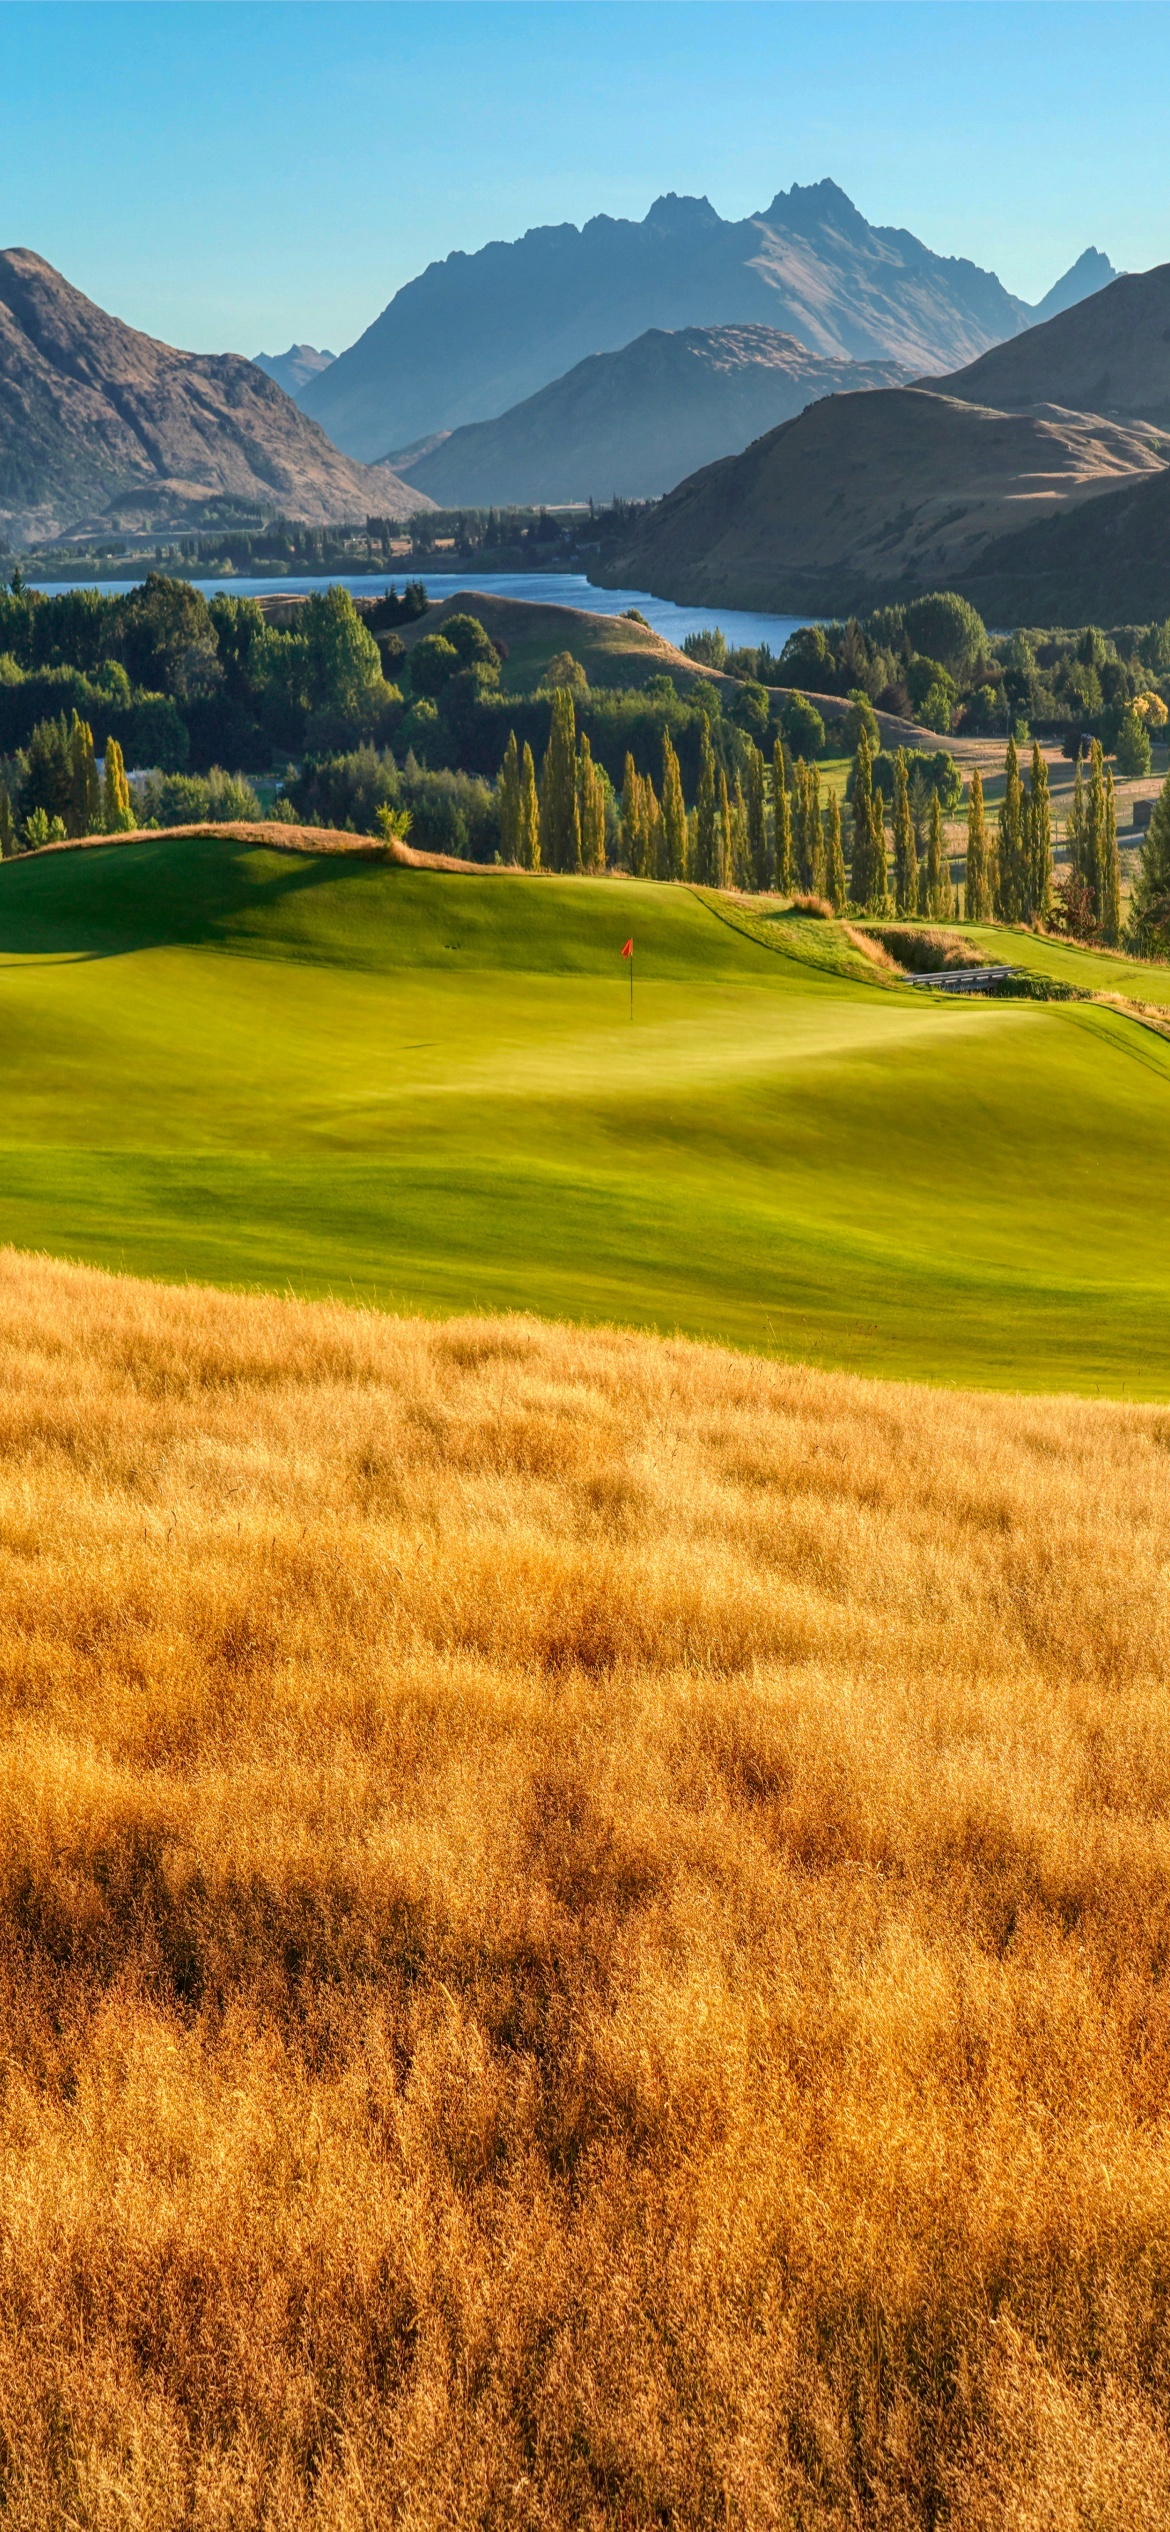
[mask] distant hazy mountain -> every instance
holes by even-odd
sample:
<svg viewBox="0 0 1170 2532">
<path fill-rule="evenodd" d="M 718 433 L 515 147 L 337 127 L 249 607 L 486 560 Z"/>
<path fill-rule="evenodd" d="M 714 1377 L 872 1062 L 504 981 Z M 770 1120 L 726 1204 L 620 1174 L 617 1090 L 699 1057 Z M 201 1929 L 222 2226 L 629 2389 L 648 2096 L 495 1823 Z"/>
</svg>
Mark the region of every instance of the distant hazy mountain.
<svg viewBox="0 0 1170 2532">
<path fill-rule="evenodd" d="M 0 537 L 16 545 L 61 533 L 108 512 L 112 503 L 132 497 L 158 513 L 217 495 L 238 497 L 313 523 L 404 513 L 424 504 L 386 468 L 365 468 L 344 457 L 271 379 L 239 355 L 203 356 L 178 351 L 128 327 L 87 299 L 40 257 L 23 249 L 0 253 Z"/>
<path fill-rule="evenodd" d="M 308 344 L 292 344 L 284 354 L 272 356 L 263 353 L 253 356 L 253 365 L 261 369 L 296 401 L 309 381 L 331 365 L 337 356 L 326 350 L 318 350 Z"/>
<path fill-rule="evenodd" d="M 592 354 L 617 350 L 648 330 L 767 325 L 790 333 L 821 360 L 892 361 L 908 372 L 950 370 L 1031 324 L 1033 312 L 967 259 L 940 258 L 905 230 L 873 228 L 834 182 L 780 191 L 766 211 L 740 221 L 724 221 L 705 199 L 664 195 L 641 223 L 599 215 L 580 230 L 570 224 L 530 231 L 521 239 L 447 257 L 404 286 L 361 338 L 301 391 L 303 406 L 353 455 L 371 459 L 431 434 L 505 413 Z"/>
<path fill-rule="evenodd" d="M 1010 414 L 923 387 L 830 397 L 743 451 L 690 477 L 637 524 L 628 545 L 607 565 L 606 578 L 684 601 L 818 613 L 860 606 L 916 588 L 966 584 L 992 539 L 1124 485 L 1139 487 L 1165 464 L 1157 432 L 1048 406 Z"/>
<path fill-rule="evenodd" d="M 1097 292 L 1119 277 L 1107 256 L 1093 248 L 1088 248 L 1055 284 L 1033 310 L 1033 323 L 1040 324 L 1073 306 L 1090 295 Z"/>
<path fill-rule="evenodd" d="M 763 325 L 647 332 L 619 352 L 592 355 L 559 380 L 494 421 L 463 426 L 413 458 L 401 453 L 394 461 L 406 477 L 442 505 L 579 501 L 596 497 L 655 498 L 696 468 L 732 452 L 828 393 L 896 386 L 905 375 L 895 364 L 824 360 L 808 352 L 792 336 Z"/>
<path fill-rule="evenodd" d="M 1170 427 L 1170 262 L 1143 273 L 1123 276 L 1014 342 L 1001 345 L 945 380 L 948 393 L 1021 410 L 1039 402 L 1056 403 L 1083 412 L 1142 419 Z"/>
</svg>

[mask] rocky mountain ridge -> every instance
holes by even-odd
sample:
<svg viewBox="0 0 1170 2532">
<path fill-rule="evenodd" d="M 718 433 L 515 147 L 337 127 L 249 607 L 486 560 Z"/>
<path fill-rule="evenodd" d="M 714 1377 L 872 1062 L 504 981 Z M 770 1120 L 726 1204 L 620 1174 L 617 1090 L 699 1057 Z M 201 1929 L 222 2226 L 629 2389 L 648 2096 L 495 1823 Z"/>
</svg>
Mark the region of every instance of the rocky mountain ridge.
<svg viewBox="0 0 1170 2532">
<path fill-rule="evenodd" d="M 133 501 L 140 512 L 169 516 L 213 497 L 229 496 L 318 525 L 376 514 L 398 516 L 429 505 L 424 494 L 408 491 L 389 468 L 358 465 L 335 449 L 319 426 L 252 362 L 237 355 L 206 356 L 179 351 L 120 322 L 76 290 L 44 259 L 27 249 L 0 251 L 0 541 L 16 547 L 116 518 L 119 503 Z"/>
<path fill-rule="evenodd" d="M 302 391 L 302 406 L 352 455 L 370 461 L 435 433 L 501 415 L 596 353 L 617 351 L 648 331 L 763 324 L 794 335 L 810 354 L 828 361 L 892 362 L 911 372 L 952 370 L 1031 324 L 1034 313 L 971 260 L 938 256 L 907 231 L 872 226 L 836 183 L 827 180 L 778 192 L 767 209 L 744 220 L 725 221 L 705 198 L 663 195 L 640 222 L 600 215 L 579 229 L 568 222 L 437 261 L 401 289 L 363 335 Z"/>
</svg>

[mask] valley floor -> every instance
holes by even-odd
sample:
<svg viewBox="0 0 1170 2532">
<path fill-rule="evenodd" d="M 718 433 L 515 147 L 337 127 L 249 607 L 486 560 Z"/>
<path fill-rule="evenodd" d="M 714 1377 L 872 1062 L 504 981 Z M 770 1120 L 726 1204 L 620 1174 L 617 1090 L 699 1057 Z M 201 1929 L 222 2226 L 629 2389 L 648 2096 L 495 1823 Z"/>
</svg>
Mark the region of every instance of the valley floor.
<svg viewBox="0 0 1170 2532">
<path fill-rule="evenodd" d="M 815 1373 L 690 1344 L 502 1318 L 436 1323 L 124 1280 L 0 1255 L 0 1977 L 6 2050 L 0 2117 L 0 2368 L 4 2518 L 22 2532 L 417 2527 L 765 2527 L 1160 2532 L 1170 2513 L 1167 1705 L 1170 1421 L 1160 1408 L 932 1392 Z"/>
</svg>

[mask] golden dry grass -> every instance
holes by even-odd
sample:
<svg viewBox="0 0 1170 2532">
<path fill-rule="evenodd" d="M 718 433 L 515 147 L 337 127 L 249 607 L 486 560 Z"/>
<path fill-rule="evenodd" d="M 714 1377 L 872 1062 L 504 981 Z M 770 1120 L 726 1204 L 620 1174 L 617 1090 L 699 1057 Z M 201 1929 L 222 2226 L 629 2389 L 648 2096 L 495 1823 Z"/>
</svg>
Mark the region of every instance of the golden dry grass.
<svg viewBox="0 0 1170 2532">
<path fill-rule="evenodd" d="M 428 1324 L 125 1282 L 7 1254 L 0 1258 L 0 1682 L 4 1706 L 0 1915 L 0 2496 L 12 2527 L 345 2527 L 963 2527 L 963 2532 L 1153 2532 L 1169 2519 L 1170 1411 L 877 1387 L 678 1344 L 515 1321 Z"/>
</svg>

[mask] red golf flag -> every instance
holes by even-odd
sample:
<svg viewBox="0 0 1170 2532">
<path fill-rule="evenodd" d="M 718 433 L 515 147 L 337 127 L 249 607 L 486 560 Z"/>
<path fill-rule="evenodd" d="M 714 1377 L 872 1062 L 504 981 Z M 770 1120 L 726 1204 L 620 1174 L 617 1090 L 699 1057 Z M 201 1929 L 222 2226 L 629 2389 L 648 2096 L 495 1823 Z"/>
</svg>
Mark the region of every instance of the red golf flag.
<svg viewBox="0 0 1170 2532">
<path fill-rule="evenodd" d="M 632 935 L 623 946 L 621 953 L 623 958 L 627 958 L 632 957 L 634 945 Z"/>
</svg>

